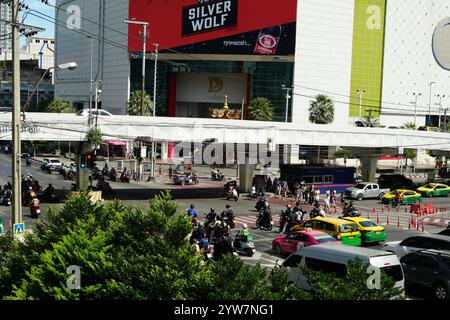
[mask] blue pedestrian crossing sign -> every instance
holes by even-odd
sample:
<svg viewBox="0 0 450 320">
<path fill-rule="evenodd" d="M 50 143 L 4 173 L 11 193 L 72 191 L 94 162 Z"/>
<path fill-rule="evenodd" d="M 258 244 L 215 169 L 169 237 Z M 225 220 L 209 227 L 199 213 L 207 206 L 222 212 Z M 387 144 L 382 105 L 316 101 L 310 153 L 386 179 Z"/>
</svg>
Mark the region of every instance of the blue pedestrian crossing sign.
<svg viewBox="0 0 450 320">
<path fill-rule="evenodd" d="M 13 225 L 13 234 L 16 235 L 22 235 L 25 231 L 25 225 L 22 221 L 22 223 L 17 223 Z"/>
</svg>

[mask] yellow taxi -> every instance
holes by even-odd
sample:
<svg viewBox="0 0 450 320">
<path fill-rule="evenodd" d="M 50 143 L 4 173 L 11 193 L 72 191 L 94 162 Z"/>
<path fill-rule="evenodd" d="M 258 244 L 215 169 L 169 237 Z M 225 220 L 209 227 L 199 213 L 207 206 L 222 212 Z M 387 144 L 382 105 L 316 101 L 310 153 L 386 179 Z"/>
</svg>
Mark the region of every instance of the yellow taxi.
<svg viewBox="0 0 450 320">
<path fill-rule="evenodd" d="M 391 204 L 395 203 L 395 197 L 398 192 L 402 195 L 402 204 L 415 204 L 419 202 L 422 202 L 422 198 L 421 194 L 415 191 L 411 190 L 402 189 L 398 189 L 384 195 L 382 198 L 382 203 L 385 204 Z"/>
<path fill-rule="evenodd" d="M 356 223 L 354 222 L 338 218 L 332 218 L 318 217 L 316 218 L 310 219 L 302 223 L 291 228 L 291 232 L 302 230 L 306 230 L 310 229 L 324 232 L 329 234 L 338 240 L 342 241 L 343 244 L 354 246 L 361 246 L 361 234 Z"/>
<path fill-rule="evenodd" d="M 444 184 L 436 183 L 429 183 L 417 189 L 417 191 L 423 196 L 430 197 L 430 198 L 434 196 L 445 196 L 449 197 L 450 195 L 450 187 Z"/>
<path fill-rule="evenodd" d="M 343 217 L 342 219 L 356 223 L 361 234 L 361 241 L 363 244 L 368 243 L 375 243 L 385 241 L 386 237 L 386 233 L 384 227 L 377 224 L 366 218 L 360 217 Z"/>
</svg>

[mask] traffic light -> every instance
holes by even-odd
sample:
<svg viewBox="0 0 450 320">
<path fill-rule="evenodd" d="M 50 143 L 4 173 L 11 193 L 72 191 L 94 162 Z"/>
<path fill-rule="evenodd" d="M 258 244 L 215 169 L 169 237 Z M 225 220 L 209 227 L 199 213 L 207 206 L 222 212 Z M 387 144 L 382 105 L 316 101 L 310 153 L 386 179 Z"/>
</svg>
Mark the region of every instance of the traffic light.
<svg viewBox="0 0 450 320">
<path fill-rule="evenodd" d="M 90 153 L 86 155 L 86 159 L 87 167 L 92 169 L 94 166 L 94 162 L 93 160 L 94 158 L 92 153 Z"/>
<path fill-rule="evenodd" d="M 83 169 L 87 167 L 87 164 L 86 155 L 81 155 L 80 160 L 80 168 Z"/>
</svg>

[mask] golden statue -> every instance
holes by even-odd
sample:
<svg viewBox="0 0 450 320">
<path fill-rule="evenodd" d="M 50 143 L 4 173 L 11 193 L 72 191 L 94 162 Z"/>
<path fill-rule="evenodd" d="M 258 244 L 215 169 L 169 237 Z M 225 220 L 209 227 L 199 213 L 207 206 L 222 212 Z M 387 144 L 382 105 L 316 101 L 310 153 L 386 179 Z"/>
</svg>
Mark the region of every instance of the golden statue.
<svg viewBox="0 0 450 320">
<path fill-rule="evenodd" d="M 241 110 L 234 109 L 230 109 L 228 105 L 228 97 L 226 94 L 223 108 L 221 109 L 215 108 L 211 108 L 209 109 L 211 117 L 213 118 L 224 119 L 234 119 L 236 120 L 241 119 Z"/>
</svg>

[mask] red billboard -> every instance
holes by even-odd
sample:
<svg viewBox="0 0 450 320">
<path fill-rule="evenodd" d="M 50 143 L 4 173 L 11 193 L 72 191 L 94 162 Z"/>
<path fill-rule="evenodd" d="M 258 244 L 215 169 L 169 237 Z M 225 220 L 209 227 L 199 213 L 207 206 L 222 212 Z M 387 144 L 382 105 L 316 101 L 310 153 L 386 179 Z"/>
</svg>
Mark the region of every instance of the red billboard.
<svg viewBox="0 0 450 320">
<path fill-rule="evenodd" d="M 149 44 L 158 43 L 161 52 L 171 49 L 184 53 L 211 54 L 289 55 L 294 53 L 295 47 L 295 36 L 297 5 L 297 0 L 169 0 L 130 0 L 129 18 L 148 22 Z M 129 50 L 133 52 L 140 52 L 142 48 L 142 41 L 140 37 L 141 26 L 135 25 L 129 25 Z M 147 51 L 153 51 L 154 47 L 150 44 Z"/>
</svg>

